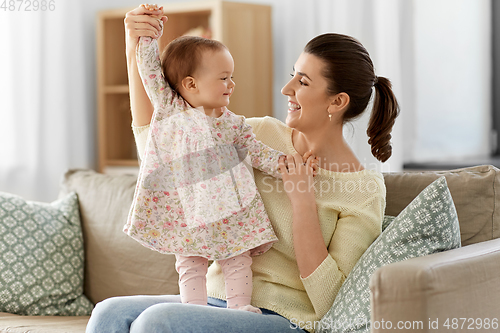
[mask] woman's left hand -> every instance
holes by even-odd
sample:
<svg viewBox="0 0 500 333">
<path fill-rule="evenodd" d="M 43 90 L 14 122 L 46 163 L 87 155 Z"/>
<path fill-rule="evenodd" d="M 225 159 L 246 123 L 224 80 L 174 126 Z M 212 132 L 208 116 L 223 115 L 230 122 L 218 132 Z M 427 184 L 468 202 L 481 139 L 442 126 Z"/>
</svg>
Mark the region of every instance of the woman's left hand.
<svg viewBox="0 0 500 333">
<path fill-rule="evenodd" d="M 300 154 L 297 153 L 293 155 L 280 156 L 279 161 L 279 168 L 282 175 L 285 190 L 292 204 L 295 202 L 299 202 L 305 200 L 311 200 L 315 201 L 314 182 L 313 177 L 315 172 L 313 168 L 313 165 L 315 161 L 315 157 L 311 154 L 310 154 L 305 162 Z"/>
</svg>

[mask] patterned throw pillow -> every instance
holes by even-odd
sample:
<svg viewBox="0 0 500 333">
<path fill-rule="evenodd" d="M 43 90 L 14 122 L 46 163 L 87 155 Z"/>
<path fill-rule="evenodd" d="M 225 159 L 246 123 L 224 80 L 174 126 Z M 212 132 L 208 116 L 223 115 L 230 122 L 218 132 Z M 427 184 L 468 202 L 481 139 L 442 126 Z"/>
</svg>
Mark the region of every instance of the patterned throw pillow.
<svg viewBox="0 0 500 333">
<path fill-rule="evenodd" d="M 453 201 L 446 182 L 445 177 L 441 177 L 428 186 L 391 222 L 389 217 L 384 218 L 387 227 L 365 252 L 354 267 L 341 288 L 331 308 L 322 319 L 320 332 L 370 332 L 370 301 L 369 280 L 374 271 L 382 266 L 412 258 L 460 247 L 461 242 L 458 218 Z"/>
<path fill-rule="evenodd" d="M 92 309 L 92 304 L 83 294 L 83 240 L 80 222 L 78 200 L 76 194 L 72 193 L 61 199 L 52 203 L 30 202 L 12 194 L 0 193 L 0 311 L 23 315 L 89 315 Z"/>
<path fill-rule="evenodd" d="M 383 231 L 393 222 L 396 217 L 388 215 L 385 215 L 382 224 L 382 231 Z"/>
</svg>

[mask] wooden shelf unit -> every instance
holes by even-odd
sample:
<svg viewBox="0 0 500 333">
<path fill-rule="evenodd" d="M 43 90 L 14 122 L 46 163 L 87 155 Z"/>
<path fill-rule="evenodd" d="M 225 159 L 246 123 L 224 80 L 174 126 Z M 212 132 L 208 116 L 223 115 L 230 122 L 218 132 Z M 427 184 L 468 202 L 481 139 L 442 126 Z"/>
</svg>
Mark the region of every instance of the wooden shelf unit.
<svg viewBox="0 0 500 333">
<path fill-rule="evenodd" d="M 236 83 L 236 88 L 228 108 L 235 113 L 250 117 L 272 115 L 272 82 L 273 78 L 272 53 L 271 7 L 266 5 L 239 3 L 217 0 L 210 1 L 163 4 L 164 10 L 169 19 L 159 42 L 161 50 L 172 40 L 184 34 L 191 29 L 201 26 L 211 31 L 213 39 L 223 42 L 229 49 L 235 61 L 234 79 Z M 131 119 L 125 49 L 124 16 L 131 8 L 102 11 L 98 15 L 97 40 L 97 76 L 99 171 L 106 172 L 109 168 L 138 166 L 137 154 L 131 126 Z"/>
</svg>

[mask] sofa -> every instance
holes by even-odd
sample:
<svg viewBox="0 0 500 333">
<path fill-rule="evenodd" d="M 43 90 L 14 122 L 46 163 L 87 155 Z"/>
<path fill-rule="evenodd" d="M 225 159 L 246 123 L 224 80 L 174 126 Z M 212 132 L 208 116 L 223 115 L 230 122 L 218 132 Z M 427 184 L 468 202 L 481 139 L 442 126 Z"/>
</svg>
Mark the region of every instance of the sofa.
<svg viewBox="0 0 500 333">
<path fill-rule="evenodd" d="M 500 227 L 500 170 L 492 166 L 485 165 L 474 167 L 443 171 L 384 173 L 387 190 L 387 202 L 386 215 L 396 216 L 428 185 L 444 175 L 455 205 L 460 225 L 461 248 L 401 261 L 378 268 L 370 279 L 371 322 L 423 321 L 425 325 L 417 332 L 438 332 L 442 331 L 465 332 L 474 327 L 476 320 L 500 318 Z M 173 256 L 160 254 L 143 247 L 122 232 L 133 196 L 136 180 L 135 175 L 107 175 L 84 169 L 74 169 L 66 172 L 62 178 L 60 198 L 74 191 L 78 198 L 85 257 L 84 266 L 83 293 L 94 304 L 109 297 L 126 295 L 149 294 L 178 294 L 178 288 Z M 30 332 L 35 333 L 84 332 L 89 316 L 25 316 L 0 312 L 0 332 Z M 372 332 L 395 331 L 394 327 L 379 326 L 370 328 Z M 490 328 L 475 326 L 475 331 L 500 331 Z M 447 320 L 449 324 L 448 328 L 442 326 Z M 435 326 L 437 319 L 440 327 Z"/>
</svg>

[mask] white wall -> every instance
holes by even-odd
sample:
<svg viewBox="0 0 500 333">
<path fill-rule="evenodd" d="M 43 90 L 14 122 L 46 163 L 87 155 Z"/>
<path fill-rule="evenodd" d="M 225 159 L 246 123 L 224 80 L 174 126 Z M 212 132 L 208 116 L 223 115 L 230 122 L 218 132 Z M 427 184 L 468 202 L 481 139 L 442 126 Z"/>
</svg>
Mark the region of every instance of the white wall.
<svg viewBox="0 0 500 333">
<path fill-rule="evenodd" d="M 413 26 L 413 51 L 413 82 L 409 82 L 411 98 L 411 109 L 404 125 L 405 129 L 405 161 L 417 162 L 463 160 L 469 157 L 484 157 L 490 154 L 491 102 L 491 4 L 489 0 L 419 0 L 413 2 L 414 19 Z"/>
</svg>

